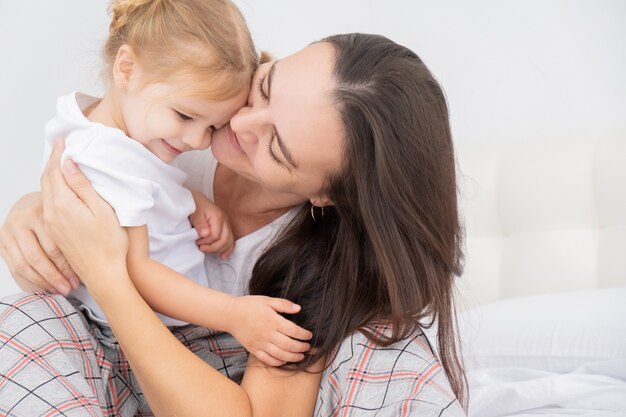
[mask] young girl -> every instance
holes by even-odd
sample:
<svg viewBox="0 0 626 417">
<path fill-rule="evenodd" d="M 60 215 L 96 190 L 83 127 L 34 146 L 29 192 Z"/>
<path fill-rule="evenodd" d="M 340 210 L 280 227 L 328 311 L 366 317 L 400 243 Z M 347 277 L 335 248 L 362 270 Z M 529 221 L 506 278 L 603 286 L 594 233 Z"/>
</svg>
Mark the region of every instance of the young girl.
<svg viewBox="0 0 626 417">
<path fill-rule="evenodd" d="M 56 116 L 45 126 L 48 150 L 58 137 L 64 137 L 66 146 L 62 160 L 71 159 L 81 167 L 101 196 L 114 208 L 120 224 L 126 227 L 129 235 L 128 267 L 141 294 L 167 326 L 181 326 L 189 323 L 230 333 L 238 339 L 247 350 L 257 355 L 262 351 L 279 361 L 299 361 L 310 345 L 301 341 L 310 339 L 311 334 L 277 313 L 297 313 L 300 307 L 286 300 L 266 297 L 240 296 L 244 294 L 248 277 L 240 277 L 232 283 L 207 274 L 204 265 L 204 255 L 196 245 L 198 234 L 187 219 L 195 210 L 194 197 L 202 214 L 208 218 L 210 229 L 202 232 L 203 237 L 213 241 L 210 249 L 225 258 L 233 251 L 233 238 L 225 215 L 202 194 L 192 193 L 183 186 L 187 175 L 170 163 L 183 152 L 208 148 L 213 130 L 229 123 L 230 118 L 245 104 L 251 79 L 259 61 L 242 15 L 228 0 L 113 0 L 110 7 L 113 16 L 104 50 L 108 85 L 105 97 L 98 99 L 78 92 L 58 99 Z M 107 325 L 105 315 L 82 284 L 72 294 L 93 320 Z"/>
</svg>

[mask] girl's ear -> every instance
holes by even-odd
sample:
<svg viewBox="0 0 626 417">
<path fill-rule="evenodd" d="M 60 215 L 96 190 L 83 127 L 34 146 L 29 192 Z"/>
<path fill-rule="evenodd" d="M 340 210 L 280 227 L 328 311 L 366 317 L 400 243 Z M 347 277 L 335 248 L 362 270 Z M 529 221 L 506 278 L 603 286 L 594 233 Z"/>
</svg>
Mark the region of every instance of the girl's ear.
<svg viewBox="0 0 626 417">
<path fill-rule="evenodd" d="M 115 85 L 123 91 L 126 90 L 131 79 L 139 70 L 136 55 L 130 45 L 124 44 L 118 50 L 116 58 L 113 67 L 113 77 Z"/>
</svg>

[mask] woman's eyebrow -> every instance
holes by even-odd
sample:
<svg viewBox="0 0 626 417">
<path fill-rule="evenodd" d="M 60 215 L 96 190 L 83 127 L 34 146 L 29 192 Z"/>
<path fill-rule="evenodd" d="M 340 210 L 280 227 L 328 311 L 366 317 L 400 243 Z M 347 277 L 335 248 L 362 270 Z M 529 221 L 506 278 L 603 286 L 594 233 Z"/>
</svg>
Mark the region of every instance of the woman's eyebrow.
<svg viewBox="0 0 626 417">
<path fill-rule="evenodd" d="M 275 126 L 274 125 L 274 129 L 279 147 L 287 160 L 294 168 L 299 168 L 293 159 L 293 158 L 290 152 L 286 147 L 284 143 Z M 273 62 L 269 70 L 267 78 L 268 78 L 268 93 L 267 95 L 268 99 L 268 103 L 270 102 L 271 98 L 272 85 L 272 81 L 276 71 L 276 65 L 279 61 L 278 60 Z"/>
</svg>

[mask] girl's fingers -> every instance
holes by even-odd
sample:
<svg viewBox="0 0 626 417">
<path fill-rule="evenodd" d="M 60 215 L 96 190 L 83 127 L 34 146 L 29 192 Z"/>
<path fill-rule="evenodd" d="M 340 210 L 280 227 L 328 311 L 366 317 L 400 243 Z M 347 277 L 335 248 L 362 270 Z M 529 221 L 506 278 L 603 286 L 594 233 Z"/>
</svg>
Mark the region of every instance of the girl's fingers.
<svg viewBox="0 0 626 417">
<path fill-rule="evenodd" d="M 309 331 L 299 326 L 285 318 L 281 317 L 283 319 L 280 326 L 279 331 L 283 334 L 293 339 L 302 340 L 310 340 L 313 338 L 313 334 Z"/>
<path fill-rule="evenodd" d="M 304 355 L 301 353 L 295 353 L 286 351 L 271 343 L 266 346 L 266 353 L 273 358 L 283 362 L 298 362 L 304 359 Z"/>
<path fill-rule="evenodd" d="M 278 360 L 267 353 L 263 351 L 257 351 L 255 352 L 251 352 L 254 356 L 262 362 L 270 366 L 272 366 L 276 367 L 281 366 L 285 364 L 285 361 Z"/>
<path fill-rule="evenodd" d="M 222 236 L 223 222 L 218 219 L 216 219 L 215 216 L 209 218 L 208 223 L 210 231 L 210 235 L 207 237 L 213 241 L 208 244 L 214 243 L 220 240 L 221 236 Z"/>
<path fill-rule="evenodd" d="M 228 223 L 225 223 L 223 228 L 222 235 L 222 239 L 224 239 L 224 243 L 221 247 L 220 254 L 220 259 L 224 260 L 230 256 L 234 249 L 235 243 L 234 236 L 232 232 Z"/>
<path fill-rule="evenodd" d="M 300 306 L 288 300 L 281 298 L 270 298 L 269 296 L 267 302 L 271 308 L 272 307 L 275 311 L 290 314 L 295 314 L 299 312 L 301 308 Z"/>
<path fill-rule="evenodd" d="M 300 354 L 306 352 L 310 350 L 310 344 L 308 343 L 293 339 L 281 333 L 276 333 L 272 339 L 272 343 L 281 349 L 287 352 L 296 353 Z"/>
</svg>

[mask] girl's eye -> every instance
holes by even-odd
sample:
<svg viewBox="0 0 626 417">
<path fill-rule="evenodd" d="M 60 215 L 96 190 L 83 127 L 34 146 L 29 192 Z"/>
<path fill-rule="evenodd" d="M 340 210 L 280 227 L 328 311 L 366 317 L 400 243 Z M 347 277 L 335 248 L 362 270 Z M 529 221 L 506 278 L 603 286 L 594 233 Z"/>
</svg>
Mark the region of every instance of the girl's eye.
<svg viewBox="0 0 626 417">
<path fill-rule="evenodd" d="M 269 98 L 263 89 L 263 85 L 265 80 L 265 76 L 261 78 L 260 78 L 257 83 L 257 89 L 262 98 L 266 101 L 269 101 Z"/>
<path fill-rule="evenodd" d="M 174 110 L 177 115 L 181 120 L 186 121 L 188 120 L 192 120 L 192 117 L 186 115 L 176 110 Z"/>
</svg>

